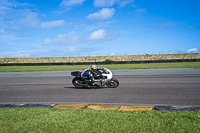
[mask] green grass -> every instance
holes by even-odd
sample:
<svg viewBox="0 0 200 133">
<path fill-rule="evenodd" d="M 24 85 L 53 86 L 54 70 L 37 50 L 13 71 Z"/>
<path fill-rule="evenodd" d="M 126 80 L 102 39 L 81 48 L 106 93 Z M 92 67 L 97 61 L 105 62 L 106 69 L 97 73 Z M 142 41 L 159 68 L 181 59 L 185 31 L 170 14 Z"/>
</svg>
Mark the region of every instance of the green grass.
<svg viewBox="0 0 200 133">
<path fill-rule="evenodd" d="M 121 64 L 103 65 L 98 65 L 98 67 L 105 67 L 112 70 L 115 69 L 148 69 L 165 68 L 200 68 L 200 62 L 183 62 L 179 63 L 153 63 L 135 64 Z M 75 70 L 83 70 L 89 67 L 89 65 L 61 65 L 57 66 L 0 66 L 0 72 L 12 72 L 29 71 L 58 71 Z"/>
<path fill-rule="evenodd" d="M 175 112 L 153 111 L 127 111 L 111 110 L 107 111 L 83 110 L 55 109 L 32 108 L 18 108 L 14 109 L 0 109 L 0 133 L 9 132 L 21 133 L 30 132 L 54 132 L 52 133 L 61 132 L 97 132 L 103 132 L 101 133 L 110 132 L 114 132 L 118 133 L 123 132 L 159 132 L 157 133 L 164 132 L 186 132 L 195 133 L 200 132 L 200 112 Z"/>
</svg>

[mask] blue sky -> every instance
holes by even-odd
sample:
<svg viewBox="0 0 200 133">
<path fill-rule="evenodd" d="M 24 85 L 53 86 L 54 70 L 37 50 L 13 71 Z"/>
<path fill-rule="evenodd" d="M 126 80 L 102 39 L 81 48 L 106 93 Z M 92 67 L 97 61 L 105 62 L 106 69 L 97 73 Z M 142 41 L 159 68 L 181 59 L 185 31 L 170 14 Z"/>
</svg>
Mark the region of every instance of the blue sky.
<svg viewBox="0 0 200 133">
<path fill-rule="evenodd" d="M 157 54 L 180 53 L 186 53 L 199 52 L 200 48 L 200 0 L 0 0 L 0 57 L 48 57 L 79 56 L 114 55 L 137 54 Z"/>
</svg>

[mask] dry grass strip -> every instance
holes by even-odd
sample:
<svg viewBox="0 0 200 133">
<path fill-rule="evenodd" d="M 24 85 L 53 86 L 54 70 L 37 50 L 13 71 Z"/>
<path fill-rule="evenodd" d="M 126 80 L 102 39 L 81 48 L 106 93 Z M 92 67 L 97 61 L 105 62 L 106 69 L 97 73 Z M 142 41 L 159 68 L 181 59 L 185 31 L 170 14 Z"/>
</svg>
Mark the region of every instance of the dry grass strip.
<svg viewBox="0 0 200 133">
<path fill-rule="evenodd" d="M 85 62 L 103 62 L 107 60 L 114 61 L 139 61 L 158 60 L 168 60 L 187 59 L 200 59 L 200 53 L 192 53 L 188 54 L 155 54 L 150 55 L 146 54 L 142 55 L 124 55 L 106 56 L 93 56 L 75 57 L 48 57 L 30 58 L 0 58 L 0 62 L 1 64 L 8 63 L 63 63 L 67 62 L 65 63 Z"/>
</svg>

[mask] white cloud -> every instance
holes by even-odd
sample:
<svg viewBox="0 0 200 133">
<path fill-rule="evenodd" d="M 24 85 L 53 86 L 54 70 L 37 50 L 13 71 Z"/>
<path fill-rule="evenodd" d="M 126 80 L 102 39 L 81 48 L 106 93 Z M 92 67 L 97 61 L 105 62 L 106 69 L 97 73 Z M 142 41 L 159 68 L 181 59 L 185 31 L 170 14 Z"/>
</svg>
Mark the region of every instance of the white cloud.
<svg viewBox="0 0 200 133">
<path fill-rule="evenodd" d="M 6 2 L 8 1 L 3 0 L 1 1 L 0 2 L 0 13 L 1 15 L 5 15 L 7 11 L 11 9 L 13 6 L 14 8 L 14 4 L 10 3 Z"/>
<path fill-rule="evenodd" d="M 24 50 L 23 51 L 11 52 L 6 52 L 0 53 L 0 56 L 3 57 L 30 57 L 30 54 L 28 53 Z"/>
<path fill-rule="evenodd" d="M 106 35 L 106 31 L 102 29 L 101 29 L 97 31 L 95 31 L 92 33 L 91 34 L 89 38 L 89 40 L 95 40 L 93 41 L 98 40 L 104 39 Z"/>
<path fill-rule="evenodd" d="M 104 20 L 111 18 L 115 13 L 115 9 L 113 8 L 109 9 L 111 8 L 104 8 L 98 11 L 99 12 L 95 12 L 93 13 L 88 15 L 87 18 L 93 20 L 93 19 Z"/>
<path fill-rule="evenodd" d="M 68 7 L 73 6 L 80 5 L 86 0 L 63 0 L 60 5 L 61 6 L 66 6 Z"/>
<path fill-rule="evenodd" d="M 39 21 L 38 14 L 36 12 L 32 12 L 28 10 L 26 10 L 23 14 L 23 16 L 20 21 L 20 23 L 28 27 L 34 27 L 38 26 L 40 22 Z"/>
<path fill-rule="evenodd" d="M 86 43 L 84 42 L 89 43 L 97 43 L 106 41 L 114 39 L 118 37 L 118 34 L 107 34 L 105 30 L 104 29 L 100 29 L 100 30 L 95 31 L 90 34 L 88 38 L 82 37 L 82 38 L 81 40 L 74 30 L 73 32 L 66 34 L 56 36 L 58 37 L 54 39 L 48 39 L 50 38 L 45 39 L 43 43 L 44 45 L 53 44 L 65 45 L 74 44 L 81 43 L 79 42 Z M 69 50 L 72 51 L 77 51 L 80 50 L 76 47 L 73 47 Z"/>
<path fill-rule="evenodd" d="M 5 57 L 9 58 L 16 57 L 14 58 L 18 57 L 20 58 L 23 57 L 33 57 L 38 56 L 36 57 L 41 57 L 46 53 L 51 51 L 48 50 L 39 48 L 39 49 L 26 50 L 22 50 L 14 52 L 0 52 L 0 57 L 5 58 Z"/>
<path fill-rule="evenodd" d="M 92 30 L 92 31 L 97 29 L 110 27 L 111 25 L 117 22 L 118 21 L 112 21 L 114 20 L 108 21 L 110 20 L 106 21 L 102 21 L 95 23 L 89 24 L 91 25 L 87 25 L 84 27 L 88 30 Z"/>
<path fill-rule="evenodd" d="M 40 27 L 43 29 L 48 29 L 57 27 L 61 27 L 65 25 L 65 21 L 63 20 L 55 20 L 57 21 L 53 21 L 45 22 L 41 23 Z"/>
<path fill-rule="evenodd" d="M 133 2 L 135 0 L 122 0 L 124 1 L 120 1 L 119 4 L 120 7 L 125 7 L 129 4 Z"/>
<path fill-rule="evenodd" d="M 13 40 L 18 40 L 21 38 L 14 36 L 16 35 L 8 34 L 5 30 L 1 29 L 3 30 L 0 30 L 0 44 L 12 43 L 10 42 Z"/>
<path fill-rule="evenodd" d="M 0 58 L 5 58 L 18 57 L 30 57 L 30 55 L 28 54 L 24 54 L 23 51 L 20 51 L 16 52 L 0 52 Z"/>
<path fill-rule="evenodd" d="M 81 50 L 77 47 L 72 47 L 68 50 L 71 52 L 75 52 Z"/>
<path fill-rule="evenodd" d="M 89 38 L 87 39 L 88 43 L 97 43 L 106 41 L 114 39 L 119 35 L 115 34 L 107 34 L 105 30 L 103 29 L 99 29 L 101 30 L 95 31 L 94 32 L 90 34 Z"/>
<path fill-rule="evenodd" d="M 5 28 L 5 30 L 12 31 L 16 31 L 20 29 L 19 26 L 11 25 L 13 26 L 9 26 Z"/>
<path fill-rule="evenodd" d="M 200 25 L 191 25 L 186 28 L 192 29 L 195 29 L 200 28 Z"/>
<path fill-rule="evenodd" d="M 110 7 L 114 5 L 116 0 L 94 0 L 94 6 L 99 7 L 105 7 L 109 6 Z"/>
<path fill-rule="evenodd" d="M 12 1 L 6 0 L 0 0 L 0 13 L 1 17 L 0 18 L 0 22 L 1 28 L 14 27 L 12 26 L 18 27 L 17 30 L 21 29 L 21 27 L 32 27 L 39 26 L 40 21 L 39 23 L 38 13 L 34 11 L 30 11 L 32 10 L 27 8 L 27 6 L 30 4 L 24 3 L 20 3 Z M 16 28 L 15 29 L 16 31 Z"/>
<path fill-rule="evenodd" d="M 137 10 L 133 13 L 140 14 L 147 12 L 146 11 L 146 9 L 144 8 L 140 8 L 136 9 Z"/>
<path fill-rule="evenodd" d="M 114 56 L 116 54 L 113 52 L 109 55 Z"/>
<path fill-rule="evenodd" d="M 4 15 L 8 12 L 13 9 L 17 9 L 15 8 L 26 5 L 26 3 L 21 3 L 12 1 L 14 2 L 10 3 L 12 2 L 8 2 L 8 0 L 1 0 L 0 3 L 0 14 Z"/>
<path fill-rule="evenodd" d="M 166 28 L 170 28 L 175 26 L 175 23 L 171 22 L 167 22 L 169 23 L 165 23 L 153 25 L 153 28 L 161 29 Z"/>
<path fill-rule="evenodd" d="M 133 2 L 135 0 L 94 0 L 94 6 L 97 7 L 111 7 L 115 4 L 119 4 L 120 7 L 124 7 Z"/>
<path fill-rule="evenodd" d="M 197 48 L 190 48 L 192 49 L 188 49 L 187 52 L 188 53 L 199 53 L 199 49 Z"/>
<path fill-rule="evenodd" d="M 56 39 L 49 39 L 49 38 L 45 40 L 44 40 L 43 44 L 60 44 L 65 45 L 79 43 L 79 36 L 77 36 L 75 31 L 72 32 L 67 34 L 59 35 L 58 36 Z"/>
<path fill-rule="evenodd" d="M 12 0 L 0 0 L 0 40 L 0 44 L 15 44 L 14 40 L 18 40 L 22 38 L 20 35 L 25 31 L 27 31 L 26 28 L 30 28 L 39 26 L 39 20 L 38 13 L 34 11 L 31 11 L 30 7 L 28 3 L 22 3 L 16 2 Z M 31 30 L 29 29 L 28 29 L 29 31 Z"/>
</svg>

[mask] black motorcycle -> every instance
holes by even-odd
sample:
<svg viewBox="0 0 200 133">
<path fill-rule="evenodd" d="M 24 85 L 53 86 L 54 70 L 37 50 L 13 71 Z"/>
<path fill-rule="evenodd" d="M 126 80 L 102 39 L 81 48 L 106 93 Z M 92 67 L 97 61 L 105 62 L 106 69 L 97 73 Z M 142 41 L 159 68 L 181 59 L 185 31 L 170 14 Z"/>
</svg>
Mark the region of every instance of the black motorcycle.
<svg viewBox="0 0 200 133">
<path fill-rule="evenodd" d="M 94 79 L 96 80 L 92 81 L 88 78 L 82 77 L 82 72 L 80 71 L 75 71 L 71 72 L 71 75 L 76 77 L 74 79 L 73 77 L 72 84 L 77 88 L 81 88 L 93 86 L 97 87 L 106 86 L 110 88 L 115 88 L 119 85 L 119 81 L 115 78 L 114 79 L 112 73 L 109 69 L 103 68 L 102 69 L 98 71 L 98 72 L 94 74 Z"/>
</svg>

